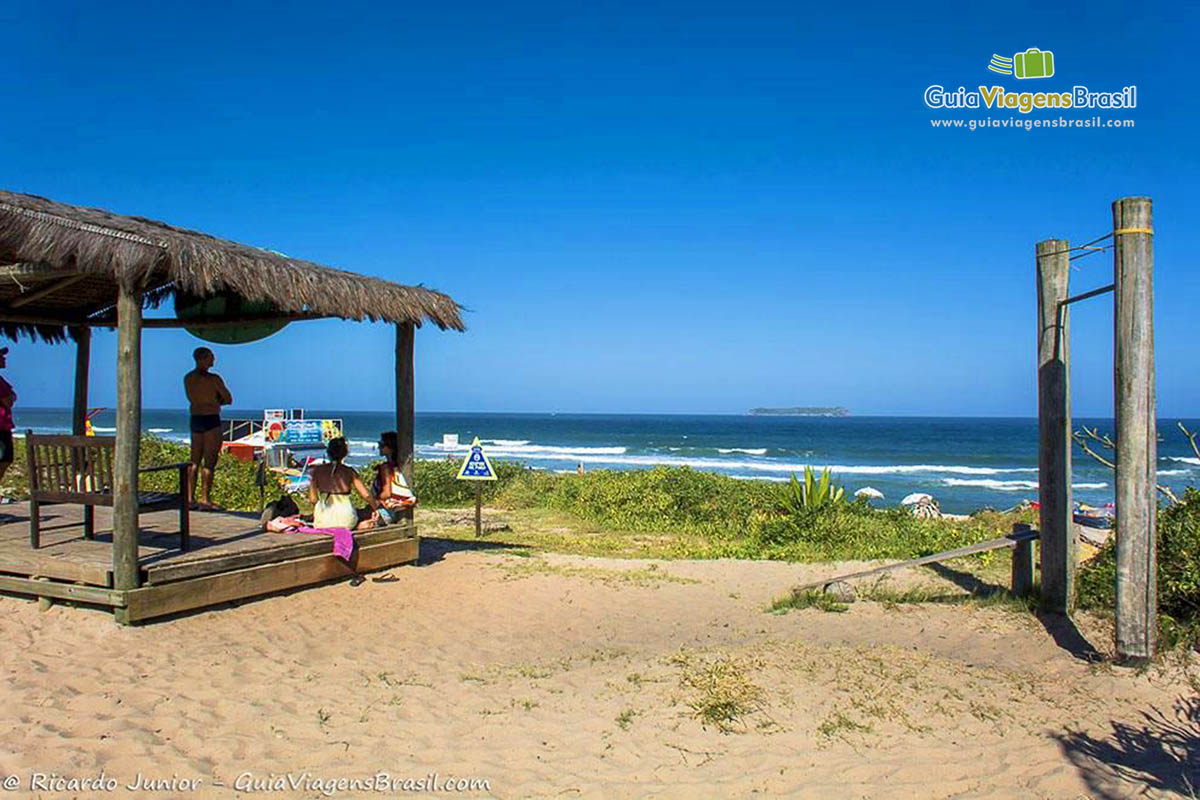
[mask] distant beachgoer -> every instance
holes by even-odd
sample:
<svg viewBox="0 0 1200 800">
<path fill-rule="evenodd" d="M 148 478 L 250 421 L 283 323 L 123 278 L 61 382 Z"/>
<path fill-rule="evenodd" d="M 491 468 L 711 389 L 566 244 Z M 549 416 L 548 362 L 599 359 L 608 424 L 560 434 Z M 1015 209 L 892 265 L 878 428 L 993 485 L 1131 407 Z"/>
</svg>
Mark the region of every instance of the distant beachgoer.
<svg viewBox="0 0 1200 800">
<path fill-rule="evenodd" d="M 189 502 L 195 510 L 218 510 L 211 501 L 211 492 L 215 468 L 220 454 L 222 439 L 220 412 L 221 406 L 232 404 L 232 396 L 221 377 L 210 370 L 216 361 L 213 353 L 208 347 L 199 347 L 192 353 L 197 367 L 184 376 L 184 385 L 190 407 L 191 455 L 188 492 Z M 199 486 L 199 497 L 197 500 L 197 486 Z"/>
<path fill-rule="evenodd" d="M 582 463 L 578 463 L 577 468 L 577 474 L 579 475 L 583 475 L 584 473 L 584 469 Z"/>
<path fill-rule="evenodd" d="M 345 438 L 337 437 L 329 441 L 326 449 L 329 462 L 310 469 L 309 498 L 314 507 L 313 529 L 345 529 L 368 528 L 373 526 L 374 518 L 369 512 L 363 519 L 351 501 L 351 492 L 356 491 L 376 511 L 380 503 L 367 489 L 354 469 L 341 463 L 349 453 Z"/>
<path fill-rule="evenodd" d="M 13 388 L 4 378 L 0 376 L 0 480 L 2 480 L 14 458 L 13 432 L 14 426 L 13 409 L 17 396 Z M 7 368 L 7 354 L 9 348 L 3 346 L 0 350 L 0 369 Z"/>
<path fill-rule="evenodd" d="M 416 504 L 416 497 L 409 487 L 401 470 L 398 437 L 397 432 L 389 431 L 381 434 L 379 442 L 380 453 L 386 460 L 376 468 L 373 490 L 383 506 L 391 510 L 396 510 L 410 507 Z"/>
</svg>

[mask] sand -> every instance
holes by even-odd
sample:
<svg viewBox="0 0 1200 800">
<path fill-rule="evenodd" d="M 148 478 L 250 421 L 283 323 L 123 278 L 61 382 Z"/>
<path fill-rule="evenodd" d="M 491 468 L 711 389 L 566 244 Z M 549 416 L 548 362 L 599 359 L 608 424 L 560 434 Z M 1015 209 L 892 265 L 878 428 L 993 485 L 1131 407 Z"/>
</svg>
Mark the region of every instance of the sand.
<svg viewBox="0 0 1200 800">
<path fill-rule="evenodd" d="M 484 779 L 491 789 L 457 793 L 476 797 L 562 797 L 1037 798 L 1186 796 L 1200 760 L 1200 707 L 1185 668 L 1170 664 L 1141 673 L 1087 661 L 1081 638 L 1000 606 L 858 602 L 841 614 L 812 609 L 772 615 L 763 609 L 795 583 L 834 574 L 840 566 L 720 561 L 633 561 L 464 549 L 444 541 L 425 544 L 425 564 L 391 570 L 396 581 L 330 585 L 134 628 L 120 628 L 105 613 L 0 598 L 3 676 L 0 775 L 22 784 L 11 796 L 27 796 L 32 772 L 66 791 L 33 793 L 45 797 L 123 796 L 133 780 L 175 781 L 153 796 L 424 796 L 420 791 L 368 792 L 380 772 L 397 781 Z M 1103 650 L 1109 634 L 1100 623 L 1087 623 L 1081 635 Z M 111 793 L 71 789 L 102 775 L 117 786 Z M 299 788 L 264 791 L 289 779 Z M 930 581 L 929 572 L 899 579 Z"/>
</svg>

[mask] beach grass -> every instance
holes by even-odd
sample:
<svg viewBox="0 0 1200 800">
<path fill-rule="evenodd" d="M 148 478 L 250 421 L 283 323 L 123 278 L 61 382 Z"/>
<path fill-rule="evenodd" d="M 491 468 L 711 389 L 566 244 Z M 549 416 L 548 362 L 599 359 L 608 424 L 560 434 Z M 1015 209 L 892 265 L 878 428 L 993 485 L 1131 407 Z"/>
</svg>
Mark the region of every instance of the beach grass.
<svg viewBox="0 0 1200 800">
<path fill-rule="evenodd" d="M 886 608 L 918 604 L 945 604 L 995 608 L 1020 613 L 1032 613 L 1037 607 L 1036 592 L 1027 597 L 1017 597 L 1003 587 L 981 583 L 975 586 L 957 588 L 945 585 L 923 584 L 898 586 L 889 581 L 882 581 L 856 588 L 855 601 L 879 603 Z M 816 609 L 821 611 L 838 613 L 849 610 L 849 603 L 816 588 L 793 592 L 774 601 L 766 610 L 770 613 L 784 613 L 795 610 Z"/>
</svg>

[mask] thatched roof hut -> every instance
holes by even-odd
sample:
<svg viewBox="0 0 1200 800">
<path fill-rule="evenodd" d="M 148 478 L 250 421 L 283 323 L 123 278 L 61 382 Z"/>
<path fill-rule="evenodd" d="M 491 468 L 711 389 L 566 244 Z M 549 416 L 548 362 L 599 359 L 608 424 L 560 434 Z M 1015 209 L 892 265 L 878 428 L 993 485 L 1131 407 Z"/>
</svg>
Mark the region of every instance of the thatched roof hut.
<svg viewBox="0 0 1200 800">
<path fill-rule="evenodd" d="M 0 334 L 15 339 L 23 335 L 57 343 L 73 338 L 76 352 L 72 429 L 78 437 L 84 434 L 88 397 L 92 327 L 117 328 L 117 400 L 112 495 L 113 587 L 117 594 L 118 617 L 141 582 L 138 543 L 138 490 L 142 379 L 141 342 L 144 328 L 198 328 L 196 318 L 144 318 L 143 309 L 183 292 L 190 299 L 220 297 L 264 305 L 250 317 L 219 314 L 217 319 L 200 319 L 201 327 L 244 325 L 330 317 L 395 324 L 395 402 L 399 468 L 413 486 L 414 368 L 415 328 L 428 321 L 443 329 L 464 330 L 460 306 L 447 295 L 418 286 L 407 286 L 338 270 L 139 217 L 118 216 L 107 211 L 63 204 L 36 196 L 0 191 Z M 181 512 L 181 529 L 186 529 L 186 503 Z"/>
<path fill-rule="evenodd" d="M 63 204 L 37 196 L 0 191 L 0 333 L 10 338 L 26 335 L 52 341 L 63 341 L 70 326 L 104 324 L 114 319 L 112 312 L 120 288 L 141 294 L 146 305 L 154 306 L 180 290 L 199 297 L 230 291 L 248 300 L 270 302 L 282 314 L 298 319 L 330 317 L 421 325 L 426 320 L 443 329 L 464 330 L 460 306 L 448 295 L 419 286 L 407 286 L 331 268 L 140 217 L 120 216 L 104 210 Z"/>
</svg>

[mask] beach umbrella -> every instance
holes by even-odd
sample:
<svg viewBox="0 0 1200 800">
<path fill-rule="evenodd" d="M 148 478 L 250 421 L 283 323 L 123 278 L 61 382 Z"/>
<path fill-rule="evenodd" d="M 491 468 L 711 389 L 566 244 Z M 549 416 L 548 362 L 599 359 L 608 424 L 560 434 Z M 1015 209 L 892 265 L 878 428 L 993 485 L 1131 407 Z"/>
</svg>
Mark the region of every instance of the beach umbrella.
<svg viewBox="0 0 1200 800">
<path fill-rule="evenodd" d="M 926 493 L 911 493 L 904 498 L 901 502 L 901 505 L 911 505 L 924 501 L 928 502 L 933 500 L 932 496 Z"/>
<path fill-rule="evenodd" d="M 884 499 L 884 494 L 880 491 L 870 486 L 861 488 L 854 492 L 854 497 L 863 497 L 869 499 Z"/>
</svg>

